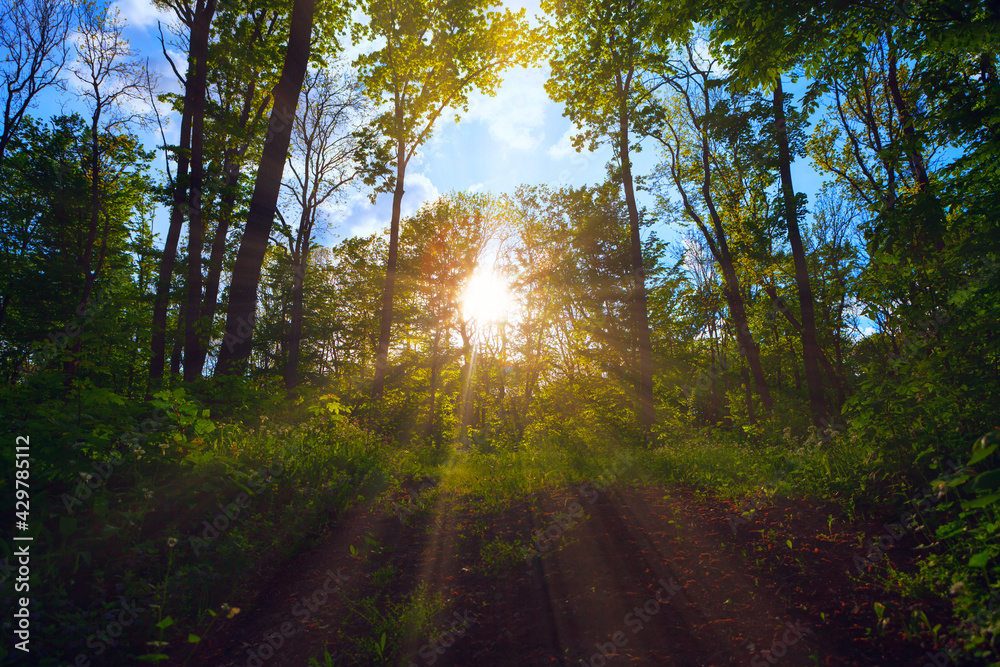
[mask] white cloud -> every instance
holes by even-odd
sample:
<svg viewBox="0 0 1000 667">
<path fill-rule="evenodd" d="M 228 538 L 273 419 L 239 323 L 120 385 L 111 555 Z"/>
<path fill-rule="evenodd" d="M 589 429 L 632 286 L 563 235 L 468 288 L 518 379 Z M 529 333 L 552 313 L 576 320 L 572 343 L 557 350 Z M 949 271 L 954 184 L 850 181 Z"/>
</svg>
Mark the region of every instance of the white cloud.
<svg viewBox="0 0 1000 667">
<path fill-rule="evenodd" d="M 119 0 L 111 5 L 120 11 L 120 15 L 126 20 L 128 26 L 135 29 L 155 26 L 158 20 L 166 22 L 173 16 L 170 12 L 158 9 L 151 0 Z"/>
<path fill-rule="evenodd" d="M 517 68 L 505 73 L 504 80 L 495 96 L 489 96 L 477 91 L 469 97 L 469 112 L 464 114 L 465 120 L 482 122 L 488 127 L 491 137 L 508 148 L 521 151 L 529 151 L 539 147 L 545 135 L 541 129 L 545 120 L 547 108 L 553 104 L 548 98 L 543 88 L 548 72 L 538 68 Z"/>
<path fill-rule="evenodd" d="M 579 152 L 572 146 L 572 136 L 582 131 L 576 125 L 570 124 L 560 138 L 546 150 L 546 154 L 559 165 L 560 169 L 558 173 L 550 177 L 550 182 L 561 184 L 573 184 L 580 185 L 587 182 L 600 182 L 604 177 L 604 167 L 612 157 L 609 147 L 601 144 L 594 152 L 588 150 L 585 145 L 583 152 Z"/>
<path fill-rule="evenodd" d="M 484 189 L 484 183 L 478 182 L 466 188 L 468 193 L 474 193 L 480 191 Z"/>
<path fill-rule="evenodd" d="M 375 233 L 381 233 L 389 226 L 391 219 L 392 193 L 381 193 L 373 206 L 367 196 L 360 194 L 346 203 L 347 210 L 342 227 L 341 236 L 345 232 L 351 236 L 365 236 Z M 437 199 L 440 195 L 439 190 L 425 174 L 413 173 L 405 176 L 405 191 L 401 210 L 403 218 L 416 212 L 424 203 Z"/>
<path fill-rule="evenodd" d="M 577 152 L 572 143 L 572 139 L 573 135 L 579 132 L 578 128 L 571 124 L 557 142 L 551 146 L 547 151 L 548 155 L 555 160 L 561 160 L 572 157 Z"/>
</svg>

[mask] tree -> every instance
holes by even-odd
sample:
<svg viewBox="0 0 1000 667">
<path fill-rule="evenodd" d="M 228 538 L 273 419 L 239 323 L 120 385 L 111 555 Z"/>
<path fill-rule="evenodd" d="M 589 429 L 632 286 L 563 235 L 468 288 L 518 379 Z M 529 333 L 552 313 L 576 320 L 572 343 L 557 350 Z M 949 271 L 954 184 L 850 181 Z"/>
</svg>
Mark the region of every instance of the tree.
<svg viewBox="0 0 1000 667">
<path fill-rule="evenodd" d="M 317 12 L 317 0 L 295 0 L 292 11 L 286 52 L 281 74 L 273 92 L 273 104 L 268 124 L 268 133 L 261 155 L 245 228 L 233 270 L 225 330 L 216 368 L 216 374 L 227 375 L 237 373 L 244 367 L 252 349 L 251 339 L 257 300 L 257 289 L 279 198 L 284 167 L 287 157 L 296 109 L 312 51 L 314 18 Z M 335 31 L 345 14 L 343 7 L 324 16 L 323 31 Z"/>
<path fill-rule="evenodd" d="M 61 85 L 61 74 L 69 52 L 68 34 L 73 18 L 73 3 L 66 0 L 4 0 L 0 5 L 0 46 L 5 53 L 3 64 L 4 106 L 3 127 L 0 136 L 0 169 L 3 165 L 7 148 L 36 97 L 47 88 Z"/>
<path fill-rule="evenodd" d="M 115 9 L 88 5 L 83 8 L 77 48 L 78 62 L 72 71 L 83 87 L 81 93 L 90 111 L 89 177 L 90 183 L 90 206 L 88 231 L 80 263 L 84 279 L 81 302 L 86 304 L 90 299 L 96 279 L 102 270 L 107 256 L 112 217 L 105 204 L 110 195 L 101 188 L 119 179 L 120 174 L 104 175 L 105 155 L 111 148 L 107 144 L 119 141 L 133 123 L 144 120 L 144 113 L 133 111 L 134 105 L 147 98 L 148 88 L 152 83 L 122 34 L 124 23 Z M 76 372 L 76 363 L 71 361 L 67 368 L 71 377 Z M 72 352 L 78 355 L 81 340 L 78 336 Z"/>
<path fill-rule="evenodd" d="M 105 152 L 110 150 L 106 143 L 116 141 L 116 135 L 125 133 L 136 123 L 145 122 L 145 113 L 133 111 L 148 95 L 148 86 L 152 83 L 146 74 L 143 63 L 139 61 L 122 34 L 124 24 L 116 9 L 88 6 L 84 8 L 79 32 L 80 37 L 76 47 L 78 61 L 72 72 L 82 86 L 81 93 L 90 111 L 90 176 L 90 221 L 82 263 L 85 279 L 81 300 L 86 302 L 92 291 L 94 282 L 103 265 L 107 250 L 107 240 L 110 218 L 102 208 L 102 199 L 108 195 L 101 190 L 103 180 L 114 181 L 115 175 L 106 176 L 102 173 Z M 103 217 L 103 230 L 99 229 Z M 98 231 L 102 236 L 98 242 Z"/>
<path fill-rule="evenodd" d="M 553 73 L 545 88 L 554 100 L 565 104 L 565 114 L 583 131 L 573 140 L 579 150 L 587 141 L 592 149 L 600 142 L 609 142 L 614 154 L 614 174 L 624 193 L 629 221 L 631 266 L 633 283 L 632 312 L 635 333 L 639 342 L 639 359 L 635 370 L 640 422 L 647 435 L 655 420 L 652 355 L 640 229 L 641 223 L 636 199 L 631 154 L 639 149 L 634 138 L 648 132 L 648 124 L 656 109 L 655 90 L 666 65 L 654 44 L 653 37 L 662 20 L 662 7 L 633 0 L 616 0 L 610 3 L 593 0 L 546 0 L 542 7 L 556 16 L 550 62 Z"/>
<path fill-rule="evenodd" d="M 520 315 L 517 337 L 520 343 L 522 386 L 514 417 L 517 436 L 522 436 L 528 424 L 534 398 L 542 376 L 547 349 L 547 334 L 559 309 L 558 282 L 559 270 L 568 254 L 571 237 L 567 218 L 554 200 L 557 195 L 544 186 L 530 187 L 521 185 L 515 192 L 509 205 L 511 222 L 516 234 L 516 242 L 510 245 L 507 260 L 516 272 L 512 287 Z"/>
<path fill-rule="evenodd" d="M 28 357 L 30 344 L 56 328 L 56 324 L 79 303 L 72 297 L 82 287 L 73 242 L 84 236 L 83 225 L 88 219 L 89 189 L 86 166 L 87 130 L 81 116 L 53 118 L 51 126 L 45 126 L 28 116 L 24 119 L 21 130 L 10 143 L 8 159 L 9 175 L 0 181 L 0 301 L 0 335 L 5 378 L 15 378 L 14 368 Z"/>
<path fill-rule="evenodd" d="M 142 383 L 128 381 L 127 354 L 145 343 L 146 317 L 143 292 L 132 288 L 133 280 L 147 271 L 152 250 L 135 213 L 148 214 L 152 204 L 147 169 L 151 157 L 136 137 L 125 133 L 109 135 L 99 131 L 98 229 L 93 235 L 93 147 L 92 122 L 75 115 L 54 117 L 47 125 L 26 117 L 20 131 L 9 146 L 9 175 L 0 184 L 0 290 L 6 315 L 0 334 L 0 367 L 6 379 L 15 380 L 14 367 L 22 366 L 20 377 L 47 369 L 55 370 L 59 361 L 70 359 L 68 370 L 79 378 L 103 376 L 130 388 Z M 92 285 L 88 301 L 83 301 L 86 284 Z M 144 257 L 134 266 L 131 253 Z"/>
<path fill-rule="evenodd" d="M 748 171 L 744 163 L 749 161 L 738 153 L 748 153 L 745 127 L 747 120 L 740 117 L 740 105 L 752 106 L 753 100 L 719 99 L 720 80 L 712 76 L 713 61 L 704 62 L 691 45 L 686 45 L 683 59 L 675 64 L 676 73 L 667 79 L 675 95 L 675 104 L 664 114 L 663 129 L 654 133 L 666 151 L 669 177 L 680 196 L 686 215 L 696 224 L 722 273 L 725 297 L 741 354 L 748 363 L 756 391 L 765 410 L 771 411 L 773 403 L 761 363 L 759 346 L 750 331 L 747 311 L 726 228 L 737 220 L 724 221 L 715 197 L 720 195 L 730 203 L 746 199 L 744 179 L 737 179 L 734 189 L 718 184 L 725 176 L 713 180 L 713 168 L 725 169 L 727 161 L 735 164 L 731 171 L 738 174 Z M 700 192 L 700 206 L 688 190 L 687 182 Z M 726 207 L 734 214 L 747 207 L 737 204 Z M 748 402 L 747 408 L 753 422 L 752 405 Z M 754 183 L 758 190 L 763 183 Z"/>
<path fill-rule="evenodd" d="M 167 312 L 169 307 L 169 295 L 179 239 L 185 216 L 189 214 L 189 243 L 188 300 L 185 305 L 186 323 L 185 328 L 186 340 L 196 342 L 196 328 L 200 311 L 201 277 L 201 253 L 203 238 L 201 211 L 201 191 L 204 175 L 203 149 L 207 78 L 208 74 L 207 63 L 211 24 L 217 8 L 216 0 L 159 0 L 160 4 L 173 10 L 179 21 L 188 31 L 188 67 L 184 77 L 174 70 L 184 87 L 176 179 L 172 184 L 172 205 L 169 226 L 158 276 L 153 316 L 153 336 L 151 348 L 150 379 L 151 390 L 161 381 L 164 368 Z M 199 303 L 191 303 L 196 288 Z M 185 380 L 194 379 L 186 367 Z"/>
<path fill-rule="evenodd" d="M 405 293 L 413 293 L 422 315 L 415 324 L 430 338 L 428 354 L 428 416 L 423 434 L 430 437 L 437 422 L 437 399 L 442 368 L 450 360 L 447 351 L 454 333 L 460 337 L 461 345 L 457 354 L 464 361 L 459 376 L 461 398 L 458 403 L 459 421 L 463 428 L 462 437 L 464 441 L 472 419 L 472 393 L 475 343 L 490 323 L 476 321 L 464 307 L 463 295 L 477 270 L 482 271 L 488 245 L 494 240 L 502 219 L 502 202 L 487 193 L 451 193 L 426 205 L 408 220 L 401 240 L 402 258 L 400 273 Z"/>
<path fill-rule="evenodd" d="M 499 86 L 499 73 L 512 65 L 532 63 L 537 54 L 537 33 L 526 26 L 523 8 L 519 13 L 488 11 L 500 3 L 493 0 L 445 0 L 441 3 L 422 0 L 400 4 L 394 0 L 367 0 L 363 8 L 367 15 L 367 23 L 354 25 L 354 40 L 384 41 L 384 45 L 371 53 L 360 55 L 355 62 L 368 95 L 378 104 L 386 104 L 386 110 L 377 119 L 377 127 L 391 143 L 395 162 L 392 208 L 388 257 L 381 303 L 380 330 L 372 396 L 381 397 L 387 370 L 399 245 L 399 226 L 407 165 L 447 109 L 466 109 L 469 92 L 476 88 L 490 95 Z"/>
<path fill-rule="evenodd" d="M 281 59 L 281 38 L 287 30 L 288 2 L 277 3 L 266 0 L 251 0 L 239 11 L 229 4 L 213 23 L 216 38 L 209 46 L 209 80 L 206 131 L 206 150 L 213 164 L 208 173 L 211 179 L 205 189 L 208 199 L 202 203 L 208 223 L 215 222 L 210 253 L 206 268 L 197 353 L 191 362 L 194 376 L 202 375 L 211 340 L 216 332 L 215 320 L 219 302 L 220 286 L 231 229 L 239 229 L 237 219 L 248 197 L 244 167 L 258 159 L 266 128 L 265 115 L 271 102 L 271 90 L 280 73 Z"/>
<path fill-rule="evenodd" d="M 800 336 L 803 349 L 803 360 L 811 413 L 815 424 L 826 426 L 827 410 L 820 369 L 820 360 L 823 355 L 819 345 L 816 329 L 815 306 L 809 274 L 808 264 L 799 226 L 799 222 L 802 212 L 792 181 L 791 170 L 791 155 L 785 108 L 785 99 L 780 76 L 775 79 L 773 95 L 774 119 L 774 134 L 776 141 L 778 166 L 784 217 L 795 269 L 795 283 L 798 291 L 801 321 Z"/>
<path fill-rule="evenodd" d="M 361 127 L 366 109 L 357 82 L 346 75 L 338 76 L 322 69 L 307 74 L 294 123 L 291 152 L 288 167 L 293 177 L 283 184 L 300 215 L 294 227 L 282 218 L 279 228 L 284 236 L 292 273 L 292 302 L 285 383 L 289 392 L 293 391 L 299 382 L 298 372 L 303 322 L 303 291 L 314 233 L 322 217 L 322 207 L 334 205 L 343 196 L 347 186 L 363 178 L 374 184 L 377 165 L 384 165 L 385 159 L 367 160 L 378 144 Z"/>
</svg>

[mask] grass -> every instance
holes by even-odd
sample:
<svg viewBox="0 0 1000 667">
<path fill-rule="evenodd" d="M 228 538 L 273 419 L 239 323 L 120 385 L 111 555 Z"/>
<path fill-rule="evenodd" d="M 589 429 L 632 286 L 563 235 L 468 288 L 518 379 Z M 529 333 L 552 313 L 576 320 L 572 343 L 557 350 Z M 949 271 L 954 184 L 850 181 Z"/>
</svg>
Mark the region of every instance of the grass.
<svg viewBox="0 0 1000 667">
<path fill-rule="evenodd" d="M 480 557 L 482 561 L 484 572 L 490 576 L 494 576 L 512 568 L 524 561 L 523 543 L 517 539 L 511 541 L 500 538 L 496 538 L 482 545 L 480 549 Z"/>
<path fill-rule="evenodd" d="M 369 586 L 364 594 L 345 602 L 347 612 L 338 634 L 341 650 L 335 656 L 326 651 L 310 660 L 310 665 L 368 664 L 373 665 L 393 664 L 405 642 L 432 633 L 434 620 L 446 610 L 448 605 L 441 593 L 431 594 L 423 583 L 400 600 L 393 600 L 386 590 L 389 580 L 381 581 L 387 575 L 384 569 L 369 575 Z"/>
<path fill-rule="evenodd" d="M 750 437 L 739 433 L 696 431 L 662 444 L 657 448 L 639 454 L 640 466 L 646 476 L 656 481 L 681 483 L 712 490 L 719 497 L 738 499 L 759 495 L 763 491 L 769 494 L 796 495 L 817 500 L 835 500 L 849 513 L 870 499 L 873 485 L 887 485 L 891 473 L 881 457 L 859 437 L 848 432 L 822 433 L 811 427 L 805 439 L 794 438 L 787 428 L 780 438 L 759 443 Z"/>
</svg>

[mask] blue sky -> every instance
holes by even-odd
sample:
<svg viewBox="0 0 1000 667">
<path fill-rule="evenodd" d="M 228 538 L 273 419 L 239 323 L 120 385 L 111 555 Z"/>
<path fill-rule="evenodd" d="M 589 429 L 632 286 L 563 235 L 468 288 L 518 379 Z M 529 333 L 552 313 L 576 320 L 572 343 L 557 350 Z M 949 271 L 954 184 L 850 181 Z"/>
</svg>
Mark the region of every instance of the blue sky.
<svg viewBox="0 0 1000 667">
<path fill-rule="evenodd" d="M 549 69 L 544 65 L 533 68 L 519 68 L 506 71 L 504 81 L 493 97 L 475 91 L 470 97 L 469 109 L 456 124 L 451 113 L 439 121 L 433 135 L 409 165 L 403 207 L 404 215 L 414 212 L 426 201 L 451 191 L 486 190 L 496 193 L 511 192 L 519 184 L 581 185 L 602 182 L 610 153 L 606 148 L 593 153 L 577 153 L 570 145 L 572 127 L 561 106 L 549 100 L 543 88 Z M 177 90 L 177 83 L 162 53 L 158 40 L 157 20 L 169 21 L 170 15 L 155 9 L 149 0 L 119 0 L 115 4 L 127 22 L 126 35 L 141 57 L 149 59 L 149 68 L 160 75 L 161 90 Z M 329 214 L 329 225 L 319 240 L 328 244 L 340 237 L 379 232 L 389 225 L 391 197 L 383 193 L 372 206 L 366 192 L 357 192 Z M 66 92 L 48 95 L 34 112 L 42 116 L 80 108 L 71 84 Z M 794 165 L 795 188 L 813 195 L 821 180 L 802 159 Z M 647 150 L 635 156 L 637 174 L 650 173 L 659 154 L 651 144 Z M 166 134 L 168 141 L 176 142 L 178 119 L 168 112 Z M 540 12 L 537 1 L 505 3 L 515 9 L 524 7 L 530 17 Z M 162 143 L 157 129 L 139 132 L 150 148 Z M 153 231 L 163 237 L 166 225 L 165 211 L 157 214 Z M 660 228 L 658 234 L 669 241 L 677 238 L 681 230 Z M 652 207 L 651 197 L 640 194 L 640 203 Z M 174 53 L 176 63 L 184 62 L 182 54 Z M 157 160 L 157 169 L 162 171 L 162 152 Z"/>
</svg>

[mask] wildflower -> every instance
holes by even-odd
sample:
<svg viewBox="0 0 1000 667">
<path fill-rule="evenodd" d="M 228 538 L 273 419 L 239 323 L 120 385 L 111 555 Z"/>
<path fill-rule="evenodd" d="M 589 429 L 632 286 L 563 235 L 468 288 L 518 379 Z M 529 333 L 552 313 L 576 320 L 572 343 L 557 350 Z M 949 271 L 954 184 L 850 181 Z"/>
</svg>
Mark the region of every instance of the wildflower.
<svg viewBox="0 0 1000 667">
<path fill-rule="evenodd" d="M 951 595 L 955 595 L 959 594 L 963 592 L 965 587 L 965 581 L 959 581 L 952 585 L 950 591 Z"/>
<path fill-rule="evenodd" d="M 176 537 L 171 537 L 167 539 L 167 544 L 169 548 L 172 548 L 177 544 L 178 540 Z"/>
<path fill-rule="evenodd" d="M 150 499 L 154 496 L 151 490 L 147 488 L 143 488 L 143 495 L 146 499 Z"/>
<path fill-rule="evenodd" d="M 226 612 L 226 617 L 231 618 L 240 613 L 240 607 L 232 607 L 227 603 L 223 603 L 220 608 L 221 608 L 223 612 Z"/>
</svg>

